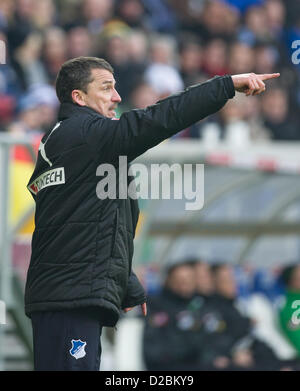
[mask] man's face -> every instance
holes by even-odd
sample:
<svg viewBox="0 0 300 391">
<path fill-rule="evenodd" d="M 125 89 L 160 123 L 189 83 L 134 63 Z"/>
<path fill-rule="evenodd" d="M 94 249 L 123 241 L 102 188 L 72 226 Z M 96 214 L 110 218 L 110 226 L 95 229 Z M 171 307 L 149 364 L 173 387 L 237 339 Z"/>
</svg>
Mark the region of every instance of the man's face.
<svg viewBox="0 0 300 391">
<path fill-rule="evenodd" d="M 194 270 L 191 266 L 187 265 L 179 265 L 170 274 L 167 279 L 167 285 L 169 289 L 170 289 L 178 295 L 187 298 L 191 297 L 194 293 L 196 288 L 196 283 Z"/>
<path fill-rule="evenodd" d="M 216 273 L 215 278 L 215 284 L 217 293 L 227 298 L 233 299 L 236 297 L 237 293 L 237 287 L 234 275 L 234 272 L 232 267 L 227 265 L 225 265 L 219 269 Z"/>
<path fill-rule="evenodd" d="M 121 98 L 115 88 L 115 80 L 113 74 L 107 70 L 103 69 L 93 69 L 91 72 L 93 80 L 89 85 L 88 83 L 87 92 L 84 96 L 86 105 L 106 117 L 110 118 L 114 118 L 116 114 L 115 110 L 117 106 L 121 101 Z"/>
</svg>

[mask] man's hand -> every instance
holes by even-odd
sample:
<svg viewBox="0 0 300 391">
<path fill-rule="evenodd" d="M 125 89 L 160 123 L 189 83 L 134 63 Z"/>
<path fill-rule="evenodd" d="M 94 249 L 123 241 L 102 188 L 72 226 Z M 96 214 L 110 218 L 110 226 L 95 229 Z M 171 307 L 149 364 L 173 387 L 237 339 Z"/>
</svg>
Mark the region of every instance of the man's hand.
<svg viewBox="0 0 300 391">
<path fill-rule="evenodd" d="M 219 369 L 223 369 L 229 366 L 230 362 L 229 358 L 225 356 L 219 356 L 214 359 L 213 364 L 214 367 Z"/>
<path fill-rule="evenodd" d="M 247 74 L 243 74 L 235 75 L 231 76 L 233 81 L 234 87 L 236 91 L 245 93 L 246 96 L 253 95 L 257 95 L 266 90 L 264 81 L 267 80 L 277 78 L 280 76 L 280 73 L 266 74 L 262 74 L 258 75 L 254 73 L 249 73 Z"/>
<path fill-rule="evenodd" d="M 146 316 L 147 314 L 147 307 L 146 303 L 142 303 L 144 304 L 141 304 L 141 307 L 143 315 Z M 135 307 L 127 307 L 129 308 L 125 308 L 124 311 L 125 313 L 133 309 Z"/>
<path fill-rule="evenodd" d="M 233 359 L 233 363 L 238 366 L 241 367 L 247 368 L 253 366 L 254 364 L 254 362 L 252 354 L 250 350 L 246 349 L 242 350 L 240 350 L 234 353 Z"/>
</svg>

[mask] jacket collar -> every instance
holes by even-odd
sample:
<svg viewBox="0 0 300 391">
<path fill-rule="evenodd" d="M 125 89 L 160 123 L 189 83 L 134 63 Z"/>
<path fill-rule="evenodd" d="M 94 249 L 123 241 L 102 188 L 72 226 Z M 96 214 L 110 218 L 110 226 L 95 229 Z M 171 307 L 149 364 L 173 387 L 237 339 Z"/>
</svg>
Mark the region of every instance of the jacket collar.
<svg viewBox="0 0 300 391">
<path fill-rule="evenodd" d="M 61 121 L 70 117 L 74 115 L 75 114 L 82 113 L 86 113 L 95 114 L 102 118 L 104 118 L 104 117 L 93 109 L 89 107 L 85 106 L 80 106 L 74 103 L 62 103 L 59 109 L 58 116 L 58 120 Z"/>
</svg>

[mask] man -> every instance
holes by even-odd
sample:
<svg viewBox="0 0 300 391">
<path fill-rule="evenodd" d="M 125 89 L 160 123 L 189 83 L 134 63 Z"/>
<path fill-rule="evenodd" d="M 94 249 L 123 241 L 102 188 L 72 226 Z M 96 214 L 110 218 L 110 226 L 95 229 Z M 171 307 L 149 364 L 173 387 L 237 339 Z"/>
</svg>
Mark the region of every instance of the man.
<svg viewBox="0 0 300 391">
<path fill-rule="evenodd" d="M 206 343 L 203 347 L 203 358 L 207 370 L 234 370 L 240 368 L 247 368 L 253 366 L 253 358 L 247 344 L 247 349 L 241 342 L 241 349 L 236 349 L 237 344 L 250 334 L 252 325 L 250 319 L 243 316 L 235 306 L 235 301 L 237 297 L 237 286 L 232 266 L 223 263 L 212 266 L 213 281 L 215 289 L 215 293 L 207 308 L 206 322 L 203 323 L 207 333 Z"/>
<path fill-rule="evenodd" d="M 233 267 L 225 263 L 214 265 L 212 269 L 215 288 L 215 295 L 203 312 L 207 312 L 204 318 L 204 327 L 206 334 L 202 348 L 203 369 L 209 370 L 278 370 L 284 367 L 289 363 L 279 360 L 271 348 L 262 340 L 256 337 L 254 330 L 254 322 L 248 317 L 242 314 L 237 307 L 238 289 Z"/>
<path fill-rule="evenodd" d="M 203 333 L 201 329 L 201 308 L 204 304 L 204 300 L 198 296 L 195 296 L 196 290 L 195 261 L 188 259 L 184 261 L 169 266 L 166 272 L 166 277 L 161 293 L 148 298 L 148 314 L 145 324 L 143 336 L 143 356 L 146 368 L 151 371 L 166 371 L 197 370 L 201 370 L 201 351 L 199 348 L 203 342 Z"/>
<path fill-rule="evenodd" d="M 222 108 L 228 99 L 235 95 L 235 90 L 244 91 L 247 95 L 261 93 L 265 88 L 264 81 L 280 74 L 264 75 L 251 74 L 219 77 L 161 101 L 143 110 L 134 110 L 124 113 L 119 120 L 115 120 L 115 110 L 121 99 L 116 90 L 112 67 L 104 59 L 81 57 L 70 60 L 63 65 L 57 77 L 56 88 L 61 105 L 56 126 L 41 141 L 36 168 L 27 186 L 36 201 L 35 230 L 32 241 L 32 253 L 25 291 L 25 312 L 32 319 L 34 346 L 35 368 L 51 370 L 99 370 L 101 349 L 100 338 L 102 326 L 114 326 L 119 318 L 121 310 L 127 311 L 139 304 L 146 316 L 145 293 L 132 269 L 133 241 L 139 213 L 137 202 L 130 198 L 98 199 L 96 190 L 99 179 L 96 174 L 100 164 L 113 164 L 118 172 L 118 156 L 126 156 L 128 163 L 152 147 L 190 125 Z"/>
<path fill-rule="evenodd" d="M 284 301 L 283 299 L 279 309 L 279 323 L 282 331 L 285 336 L 295 349 L 297 352 L 297 358 L 300 359 L 300 263 L 295 263 L 297 264 L 286 266 L 282 272 L 281 279 L 285 288 Z"/>
<path fill-rule="evenodd" d="M 196 293 L 202 298 L 207 301 L 208 300 L 212 298 L 214 293 L 214 287 L 213 276 L 211 268 L 211 265 L 210 265 L 204 261 L 200 260 L 196 260 L 194 269 L 196 281 Z"/>
</svg>

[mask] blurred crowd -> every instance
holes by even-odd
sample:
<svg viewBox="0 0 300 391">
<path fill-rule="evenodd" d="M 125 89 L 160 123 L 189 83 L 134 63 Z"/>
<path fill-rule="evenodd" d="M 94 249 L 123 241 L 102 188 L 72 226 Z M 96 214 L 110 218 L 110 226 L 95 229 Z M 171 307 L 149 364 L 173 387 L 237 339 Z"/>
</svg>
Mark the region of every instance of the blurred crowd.
<svg viewBox="0 0 300 391">
<path fill-rule="evenodd" d="M 193 258 L 167 265 L 162 274 L 163 283 L 159 289 L 149 294 L 148 309 L 143 335 L 143 356 L 146 370 L 171 370 L 250 371 L 264 370 L 265 371 L 300 370 L 300 263 L 294 263 L 272 274 L 270 270 L 256 270 L 251 272 L 239 267 L 234 267 L 227 263 L 207 263 Z"/>
<path fill-rule="evenodd" d="M 191 85 L 218 75 L 253 72 L 262 73 L 281 72 L 281 78 L 269 83 L 269 89 L 261 96 L 244 97 L 240 95 L 228 103 L 220 113 L 181 132 L 177 137 L 184 137 L 249 141 L 262 140 L 300 140 L 299 118 L 297 114 L 300 104 L 300 67 L 291 60 L 296 47 L 292 48 L 292 43 L 300 39 L 300 0 L 73 0 L 0 0 L 0 39 L 6 42 L 6 65 L 0 65 L 0 130 L 19 134 L 42 134 L 50 128 L 55 121 L 58 104 L 54 87 L 56 75 L 63 63 L 68 59 L 79 56 L 97 56 L 106 58 L 114 67 L 118 90 L 123 100 L 118 115 L 131 108 L 143 108 L 170 94 L 175 93 Z"/>
</svg>

